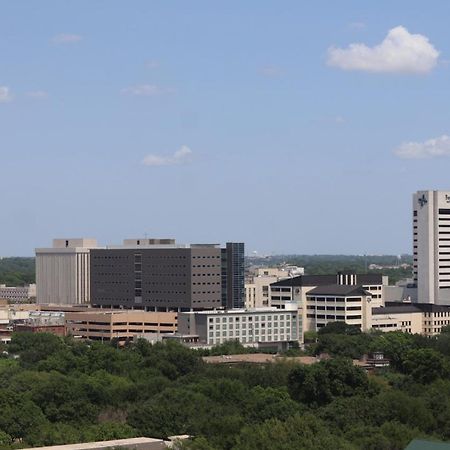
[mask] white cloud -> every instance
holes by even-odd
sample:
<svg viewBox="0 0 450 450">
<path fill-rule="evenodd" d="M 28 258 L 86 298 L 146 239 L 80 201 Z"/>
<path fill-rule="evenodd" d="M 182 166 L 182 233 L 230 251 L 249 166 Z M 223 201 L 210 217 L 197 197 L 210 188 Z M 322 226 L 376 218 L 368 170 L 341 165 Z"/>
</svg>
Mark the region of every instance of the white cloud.
<svg viewBox="0 0 450 450">
<path fill-rule="evenodd" d="M 121 90 L 121 93 L 125 95 L 138 96 L 155 96 L 168 93 L 172 93 L 174 89 L 168 88 L 164 88 L 156 85 L 148 84 L 142 84 L 140 85 L 136 85 L 125 88 Z"/>
<path fill-rule="evenodd" d="M 270 65 L 268 66 L 262 67 L 260 70 L 261 74 L 267 77 L 276 77 L 282 75 L 282 71 L 280 67 Z"/>
<path fill-rule="evenodd" d="M 191 161 L 192 153 L 191 149 L 183 144 L 176 152 L 171 155 L 166 156 L 162 155 L 150 154 L 143 159 L 142 163 L 147 166 L 163 166 L 176 165 L 188 163 Z"/>
<path fill-rule="evenodd" d="M 146 67 L 149 69 L 155 69 L 160 67 L 160 65 L 159 61 L 153 60 L 151 60 L 146 62 Z"/>
<path fill-rule="evenodd" d="M 366 28 L 366 24 L 363 22 L 353 22 L 349 24 L 349 26 L 350 28 L 356 30 L 362 30 Z"/>
<path fill-rule="evenodd" d="M 56 44 L 76 43 L 82 40 L 82 36 L 81 35 L 73 34 L 69 34 L 64 33 L 56 35 L 52 38 L 52 42 Z"/>
<path fill-rule="evenodd" d="M 419 34 L 410 34 L 406 28 L 399 26 L 390 30 L 384 40 L 373 48 L 361 43 L 356 43 L 350 44 L 348 48 L 339 48 L 333 47 L 329 48 L 327 63 L 331 66 L 337 67 L 344 70 L 357 70 L 370 72 L 399 73 L 428 73 L 436 66 L 439 53 L 429 41 L 427 37 Z"/>
<path fill-rule="evenodd" d="M 10 91 L 9 87 L 5 86 L 0 86 L 0 103 L 4 103 L 8 102 L 12 100 L 12 95 Z"/>
<path fill-rule="evenodd" d="M 48 97 L 48 93 L 45 91 L 41 90 L 37 90 L 35 91 L 31 91 L 26 94 L 29 97 L 35 99 L 44 99 Z"/>
<path fill-rule="evenodd" d="M 423 142 L 405 142 L 395 149 L 394 152 L 398 157 L 405 159 L 419 159 L 450 156 L 450 137 L 447 135 L 443 135 L 437 138 L 433 138 Z"/>
</svg>

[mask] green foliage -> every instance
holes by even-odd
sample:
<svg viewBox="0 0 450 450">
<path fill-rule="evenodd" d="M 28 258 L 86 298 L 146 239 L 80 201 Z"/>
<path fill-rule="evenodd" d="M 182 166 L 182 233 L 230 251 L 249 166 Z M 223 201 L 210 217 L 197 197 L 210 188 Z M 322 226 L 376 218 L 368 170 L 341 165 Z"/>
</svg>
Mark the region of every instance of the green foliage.
<svg viewBox="0 0 450 450">
<path fill-rule="evenodd" d="M 446 367 L 444 365 L 444 359 L 438 352 L 432 349 L 427 348 L 423 349 L 417 349 L 409 350 L 406 354 L 403 361 L 403 366 L 405 373 L 410 374 L 415 381 L 423 384 L 431 382 L 443 376 L 447 373 Z"/>
<path fill-rule="evenodd" d="M 356 325 L 350 325 L 342 321 L 334 321 L 328 323 L 323 327 L 319 329 L 318 334 L 320 336 L 328 334 L 354 335 L 360 335 L 361 331 L 360 327 Z"/>
<path fill-rule="evenodd" d="M 330 435 L 327 429 L 322 421 L 313 415 L 308 414 L 302 416 L 296 415 L 289 418 L 285 421 L 281 421 L 276 419 L 271 419 L 255 427 L 248 426 L 244 427 L 237 439 L 235 450 L 296 450 L 300 449 L 309 450 L 318 450 L 316 449 L 331 450 L 350 449 L 353 447 L 349 443 L 338 437 Z"/>
<path fill-rule="evenodd" d="M 450 381 L 448 377 L 448 333 L 430 340 L 401 333 L 354 333 L 351 329 L 333 326 L 331 332 L 318 334 L 317 348 L 334 355 L 332 359 L 308 366 L 286 361 L 259 365 L 246 364 L 233 366 L 204 364 L 198 351 L 188 349 L 175 342 L 152 344 L 142 340 L 121 349 L 109 344 L 80 342 L 45 334 L 15 334 L 9 348 L 11 356 L 0 361 L 0 449 L 10 450 L 17 447 L 53 445 L 139 436 L 167 437 L 176 434 L 191 434 L 195 439 L 175 444 L 177 450 L 328 449 L 402 449 L 413 437 L 450 439 Z M 392 369 L 369 377 L 350 360 L 342 357 L 360 355 L 371 350 L 381 350 L 394 361 Z M 241 350 L 234 342 L 213 350 L 234 353 Z"/>
<path fill-rule="evenodd" d="M 0 284 L 5 284 L 9 286 L 24 286 L 35 282 L 35 258 L 13 257 L 9 258 L 0 258 Z"/>
<path fill-rule="evenodd" d="M 336 397 L 348 397 L 368 388 L 368 382 L 366 374 L 359 368 L 354 366 L 351 361 L 344 359 L 334 359 L 307 366 L 299 366 L 293 369 L 289 377 L 289 389 L 292 397 L 297 400 L 311 406 L 318 405 L 323 405 L 329 403 Z"/>
</svg>

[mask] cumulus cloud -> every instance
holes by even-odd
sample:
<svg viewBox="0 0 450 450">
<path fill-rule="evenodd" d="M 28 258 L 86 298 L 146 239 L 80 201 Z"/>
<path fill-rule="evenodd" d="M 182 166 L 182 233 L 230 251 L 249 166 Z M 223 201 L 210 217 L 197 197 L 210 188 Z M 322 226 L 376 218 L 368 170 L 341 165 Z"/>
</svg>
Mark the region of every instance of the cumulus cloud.
<svg viewBox="0 0 450 450">
<path fill-rule="evenodd" d="M 267 77 L 276 77 L 282 75 L 282 71 L 280 67 L 275 66 L 271 65 L 267 65 L 269 66 L 262 67 L 260 70 L 261 74 Z"/>
<path fill-rule="evenodd" d="M 125 88 L 121 90 L 122 95 L 141 96 L 155 96 L 168 93 L 172 93 L 174 89 L 166 88 L 151 84 L 143 84 L 139 85 L 136 85 Z"/>
<path fill-rule="evenodd" d="M 159 61 L 153 60 L 151 60 L 146 62 L 146 67 L 149 69 L 155 69 L 160 67 L 160 65 Z"/>
<path fill-rule="evenodd" d="M 389 73 L 429 73 L 436 65 L 439 57 L 439 53 L 429 41 L 428 37 L 418 34 L 410 34 L 407 29 L 402 26 L 398 26 L 390 30 L 384 40 L 373 48 L 361 43 L 356 43 L 350 44 L 348 48 L 339 48 L 333 47 L 329 48 L 327 63 L 331 66 L 337 67 L 344 70 L 357 70 L 370 72 Z"/>
<path fill-rule="evenodd" d="M 171 155 L 164 155 L 150 154 L 145 157 L 142 162 L 145 166 L 164 166 L 185 164 L 191 162 L 192 153 L 191 149 L 183 144 L 180 149 L 175 152 Z"/>
<path fill-rule="evenodd" d="M 354 30 L 362 30 L 366 28 L 366 24 L 363 22 L 353 22 L 349 24 L 349 27 Z"/>
<path fill-rule="evenodd" d="M 35 91 L 31 91 L 26 93 L 27 96 L 34 99 L 41 100 L 39 99 L 44 99 L 48 97 L 48 93 L 45 91 L 41 90 L 37 90 Z"/>
<path fill-rule="evenodd" d="M 82 40 L 82 36 L 81 35 L 73 34 L 62 33 L 57 35 L 52 38 L 52 42 L 56 44 L 65 44 L 76 43 Z"/>
<path fill-rule="evenodd" d="M 8 102 L 12 100 L 12 95 L 10 91 L 9 87 L 5 86 L 0 86 L 0 103 L 4 103 Z"/>
<path fill-rule="evenodd" d="M 394 154 L 403 159 L 420 159 L 450 156 L 450 137 L 447 135 L 443 135 L 437 138 L 433 138 L 423 142 L 406 142 L 402 144 L 394 150 Z"/>
</svg>

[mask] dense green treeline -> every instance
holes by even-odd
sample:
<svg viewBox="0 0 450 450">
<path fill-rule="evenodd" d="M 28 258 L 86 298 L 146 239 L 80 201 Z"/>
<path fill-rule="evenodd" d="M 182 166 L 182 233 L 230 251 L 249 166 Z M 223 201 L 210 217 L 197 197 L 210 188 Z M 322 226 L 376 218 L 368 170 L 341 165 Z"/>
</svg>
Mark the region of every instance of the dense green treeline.
<svg viewBox="0 0 450 450">
<path fill-rule="evenodd" d="M 5 284 L 9 286 L 23 286 L 35 282 L 35 258 L 16 257 L 0 258 L 0 284 Z"/>
<path fill-rule="evenodd" d="M 229 367 L 205 364 L 198 353 L 173 342 L 152 345 L 142 340 L 123 349 L 107 344 L 81 342 L 45 334 L 17 334 L 8 348 L 9 356 L 0 357 L 0 448 L 4 449 L 138 436 L 165 437 L 176 434 L 191 434 L 197 438 L 181 448 L 250 450 L 279 449 L 403 449 L 413 437 L 425 437 L 438 440 L 450 440 L 450 381 L 449 377 L 450 333 L 431 339 L 395 332 L 384 334 L 363 334 L 342 325 L 331 325 L 319 334 L 310 351 L 316 353 L 325 351 L 337 357 L 309 366 L 285 362 L 257 366 L 247 365 Z M 368 376 L 349 359 L 372 349 L 382 350 L 392 359 L 393 368 L 374 376 Z M 230 350 L 240 347 L 233 343 Z"/>
<path fill-rule="evenodd" d="M 400 261 L 396 255 L 279 255 L 262 258 L 248 258 L 247 263 L 249 265 L 276 266 L 284 263 L 301 266 L 305 268 L 305 273 L 317 275 L 334 274 L 340 271 L 352 271 L 356 273 L 380 273 L 389 276 L 390 284 L 394 284 L 399 280 L 412 277 L 412 256 L 408 255 L 402 255 Z M 409 264 L 411 267 L 402 268 L 402 267 L 378 270 L 369 270 L 370 263 L 382 266 L 396 266 L 400 263 L 405 264 Z"/>
</svg>

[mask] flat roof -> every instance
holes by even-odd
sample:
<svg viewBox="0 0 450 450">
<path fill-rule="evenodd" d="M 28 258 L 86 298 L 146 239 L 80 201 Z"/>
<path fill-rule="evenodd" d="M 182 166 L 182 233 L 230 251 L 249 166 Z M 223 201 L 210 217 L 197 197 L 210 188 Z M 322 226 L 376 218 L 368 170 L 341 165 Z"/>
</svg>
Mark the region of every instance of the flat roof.
<svg viewBox="0 0 450 450">
<path fill-rule="evenodd" d="M 404 305 L 388 306 L 380 307 L 376 307 L 372 308 L 372 314 L 375 315 L 391 314 L 422 313 L 421 309 L 417 308 L 417 307 L 410 304 L 406 304 Z"/>
<path fill-rule="evenodd" d="M 143 437 L 137 437 L 139 438 L 120 439 L 116 440 L 102 441 L 82 443 L 63 445 L 50 446 L 30 448 L 24 450 L 81 450 L 112 448 L 119 446 L 121 447 L 146 444 L 154 444 L 161 443 L 161 449 L 166 447 L 164 442 L 162 439 Z M 155 450 L 159 447 L 154 446 Z"/>
<path fill-rule="evenodd" d="M 319 295 L 342 296 L 371 296 L 370 292 L 366 291 L 361 285 L 344 285 L 333 284 L 327 285 L 319 286 L 309 291 L 306 295 L 308 296 L 315 295 L 315 296 Z"/>
<path fill-rule="evenodd" d="M 289 287 L 296 286 L 300 287 L 303 286 L 315 286 L 336 284 L 339 273 L 335 274 L 315 275 L 300 275 L 296 277 L 284 279 L 271 284 L 271 286 Z M 356 283 L 363 285 L 378 285 L 383 284 L 383 274 L 371 273 L 369 274 L 356 274 Z M 344 273 L 340 273 L 344 275 L 348 275 L 352 272 Z"/>
</svg>

